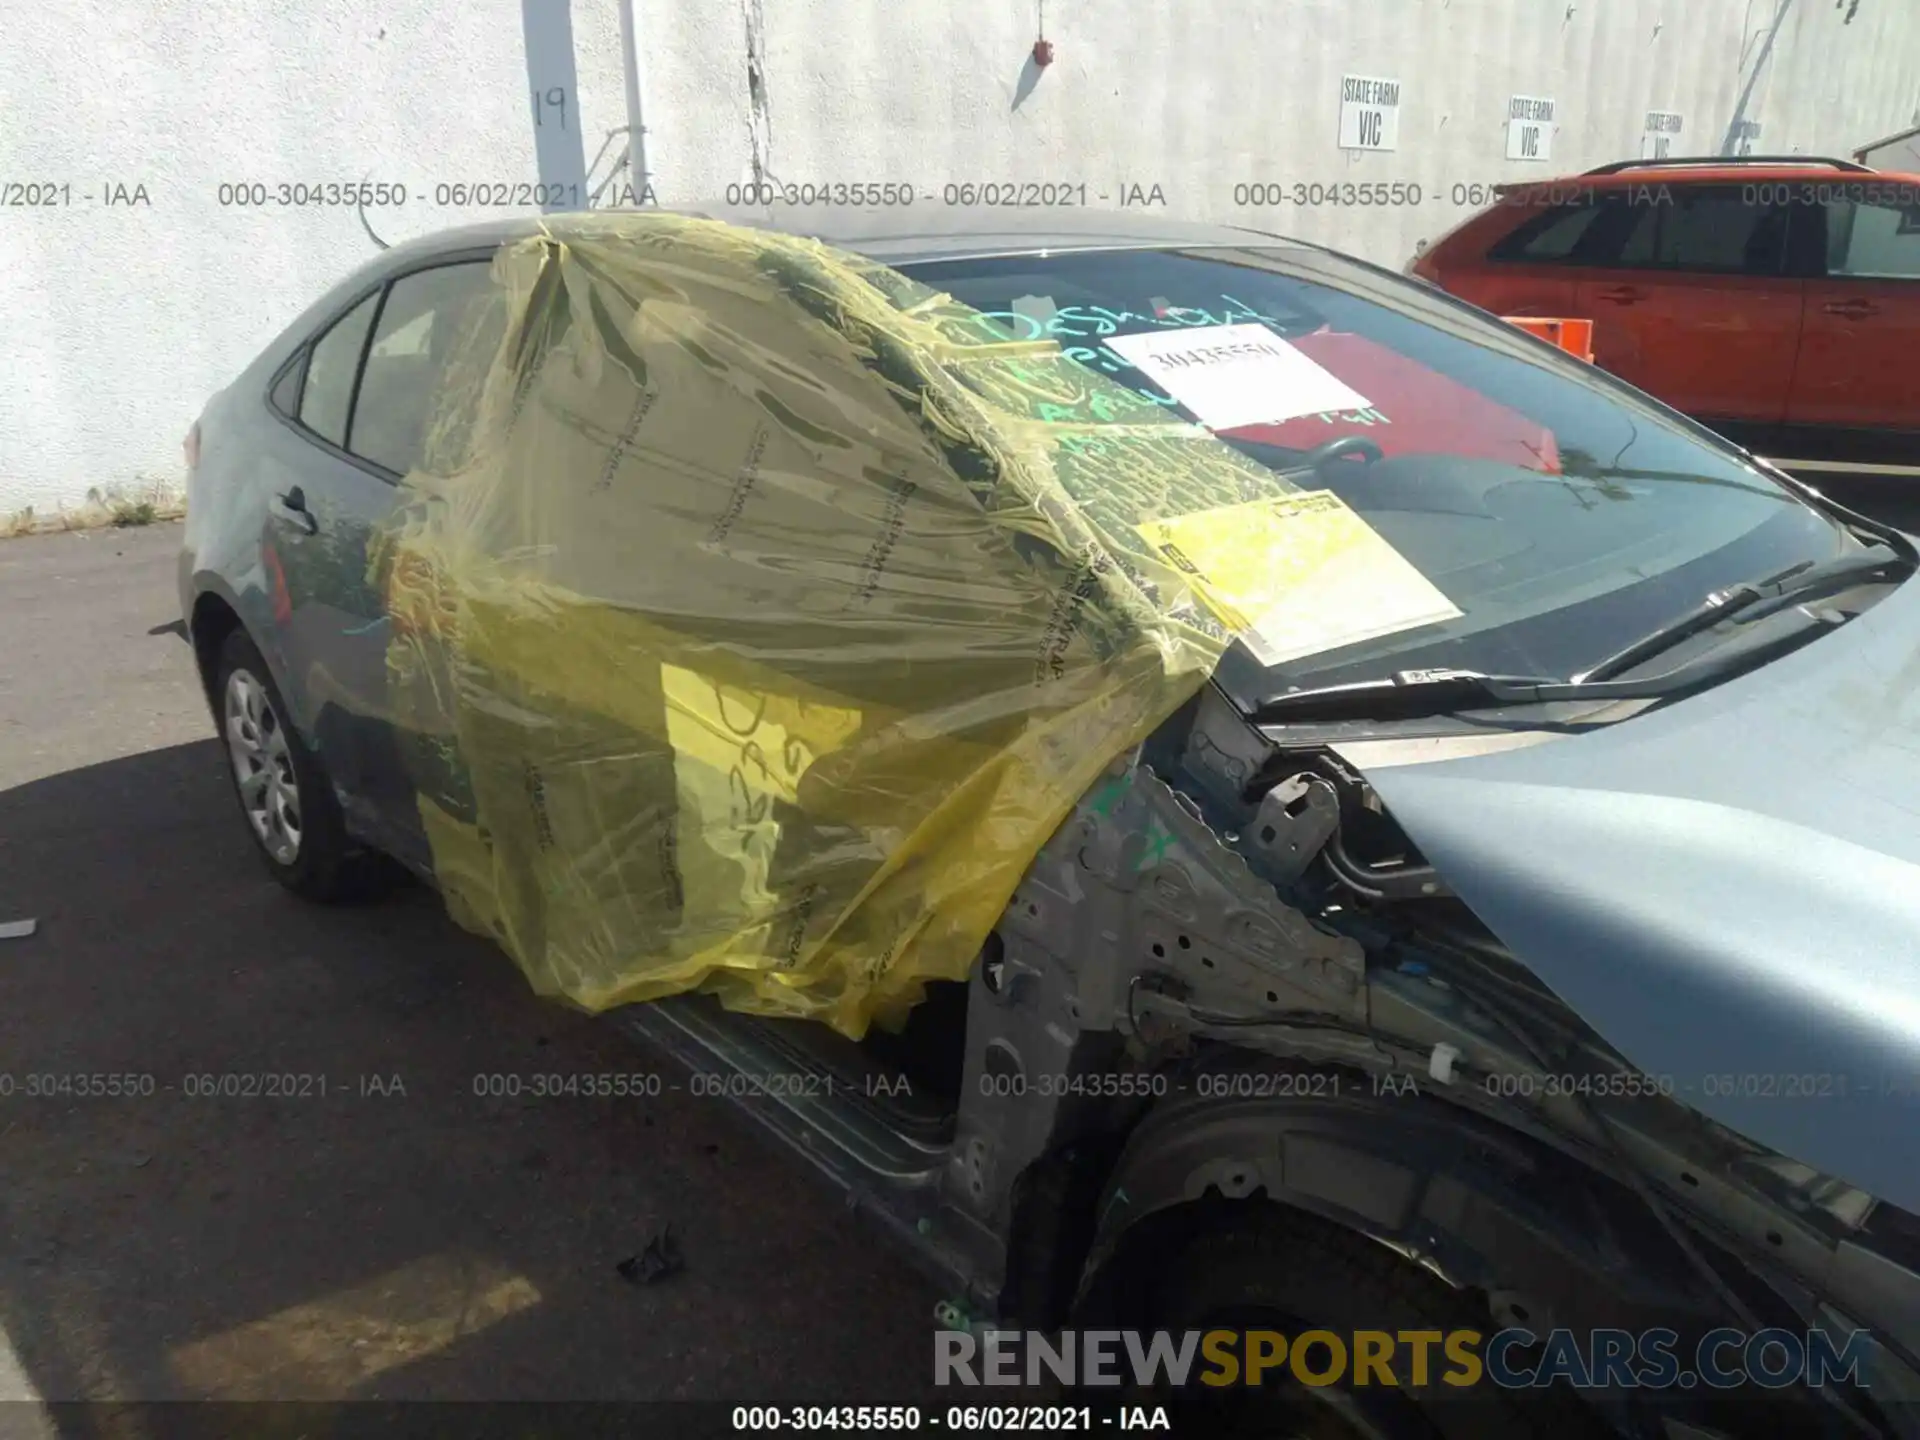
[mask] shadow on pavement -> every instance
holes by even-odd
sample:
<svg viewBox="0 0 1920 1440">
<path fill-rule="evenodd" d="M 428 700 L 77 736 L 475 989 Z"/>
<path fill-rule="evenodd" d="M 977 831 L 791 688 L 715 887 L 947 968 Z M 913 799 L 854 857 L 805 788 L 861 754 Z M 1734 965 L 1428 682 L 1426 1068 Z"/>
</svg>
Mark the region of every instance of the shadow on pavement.
<svg viewBox="0 0 1920 1440">
<path fill-rule="evenodd" d="M 262 871 L 235 809 L 212 739 L 90 766 L 0 792 L 0 919 L 37 917 L 37 934 L 0 943 L 0 1317 L 30 1385 L 46 1400 L 291 1399 L 653 1399 L 876 1401 L 923 1391 L 932 1294 L 908 1266 L 722 1103 L 671 1090 L 682 1075 L 609 1025 L 535 998 L 504 954 L 447 921 L 434 894 L 411 887 L 374 906 L 318 909 L 283 893 Z M 537 1075 L 660 1074 L 657 1098 L 532 1097 Z M 687 1257 L 685 1272 L 646 1288 L 623 1281 L 615 1267 L 670 1221 Z"/>
</svg>

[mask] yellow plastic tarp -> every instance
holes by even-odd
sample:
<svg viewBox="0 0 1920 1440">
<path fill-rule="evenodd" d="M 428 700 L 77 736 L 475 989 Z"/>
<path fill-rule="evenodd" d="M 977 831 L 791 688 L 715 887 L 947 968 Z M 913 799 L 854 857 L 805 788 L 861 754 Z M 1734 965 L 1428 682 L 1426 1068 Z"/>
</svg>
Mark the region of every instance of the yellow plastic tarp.
<svg viewBox="0 0 1920 1440">
<path fill-rule="evenodd" d="M 1198 688 L 1229 640 L 1219 618 L 1140 528 L 1150 522 L 1295 493 L 1294 486 L 1138 393 L 893 271 L 814 242 L 690 217 L 654 213 L 555 218 L 492 263 L 507 318 L 456 358 L 438 404 L 427 455 L 373 553 L 392 619 L 389 688 L 406 728 L 438 879 L 456 919 L 499 940 L 540 991 L 594 1010 L 700 988 L 745 1011 L 822 1020 L 851 1036 L 905 1012 L 930 978 L 963 978 L 1024 872 L 1084 790 Z"/>
</svg>

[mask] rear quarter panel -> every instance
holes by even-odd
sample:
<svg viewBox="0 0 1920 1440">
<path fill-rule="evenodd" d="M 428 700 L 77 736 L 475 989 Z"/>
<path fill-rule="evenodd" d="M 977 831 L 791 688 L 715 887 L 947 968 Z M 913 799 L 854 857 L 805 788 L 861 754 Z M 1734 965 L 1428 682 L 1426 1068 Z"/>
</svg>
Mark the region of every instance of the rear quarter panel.
<svg viewBox="0 0 1920 1440">
<path fill-rule="evenodd" d="M 1571 266 L 1490 261 L 1487 257 L 1492 248 L 1537 211 L 1518 205 L 1501 203 L 1473 218 L 1437 242 L 1413 266 L 1414 273 L 1481 308 L 1499 315 L 1554 317 L 1573 316 L 1575 269 Z"/>
<path fill-rule="evenodd" d="M 398 251 L 366 261 L 316 299 L 225 388 L 211 397 L 200 417 L 200 462 L 189 478 L 186 517 L 177 575 L 184 621 L 190 626 L 202 596 L 217 596 L 234 611 L 262 654 L 299 730 L 312 741 L 311 705 L 288 658 L 284 631 L 276 615 L 274 579 L 262 546 L 269 496 L 302 482 L 297 466 L 306 443 L 270 409 L 266 395 L 281 367 L 313 333 L 395 266 Z"/>
</svg>

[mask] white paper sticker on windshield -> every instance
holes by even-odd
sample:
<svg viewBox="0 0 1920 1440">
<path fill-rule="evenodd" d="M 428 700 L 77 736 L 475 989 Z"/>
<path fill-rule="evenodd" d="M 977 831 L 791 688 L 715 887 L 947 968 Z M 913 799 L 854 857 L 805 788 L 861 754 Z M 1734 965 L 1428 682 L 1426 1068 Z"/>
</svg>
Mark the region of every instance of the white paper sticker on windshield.
<svg viewBox="0 0 1920 1440">
<path fill-rule="evenodd" d="M 1332 492 L 1316 490 L 1145 523 L 1137 527 L 1142 537 L 1188 578 L 1198 596 L 1263 665 L 1273 665 L 1460 616 L 1462 612 L 1428 579 Z"/>
<path fill-rule="evenodd" d="M 1306 415 L 1368 408 L 1369 401 L 1262 324 L 1241 324 L 1156 331 L 1106 338 L 1101 342 L 1150 378 L 1212 431 L 1280 422 Z"/>
</svg>

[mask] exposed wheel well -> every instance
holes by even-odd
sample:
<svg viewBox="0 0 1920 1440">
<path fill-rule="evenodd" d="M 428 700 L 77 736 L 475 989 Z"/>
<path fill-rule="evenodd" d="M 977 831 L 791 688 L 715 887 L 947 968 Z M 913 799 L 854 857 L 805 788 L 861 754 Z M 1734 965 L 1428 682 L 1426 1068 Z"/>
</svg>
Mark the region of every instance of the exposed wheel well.
<svg viewBox="0 0 1920 1440">
<path fill-rule="evenodd" d="M 1556 1330 L 1590 1338 L 1604 1325 L 1644 1335 L 1659 1327 L 1678 1332 L 1680 1354 L 1711 1327 L 1736 1324 L 1736 1317 L 1714 1308 L 1713 1298 L 1696 1294 L 1697 1306 L 1678 1288 L 1665 1308 L 1653 1297 L 1613 1290 L 1605 1269 L 1589 1272 L 1581 1281 L 1592 1291 L 1585 1306 L 1572 1305 L 1567 1284 L 1547 1284 L 1525 1296 L 1475 1280 L 1425 1273 L 1402 1249 L 1374 1234 L 1258 1188 L 1236 1199 L 1213 1187 L 1142 1216 L 1098 1254 L 1068 1323 L 1081 1328 L 1161 1328 L 1157 1285 L 1208 1242 L 1256 1233 L 1273 1252 L 1287 1256 L 1342 1255 L 1356 1279 L 1371 1275 L 1370 1293 L 1424 1294 L 1449 1327 L 1487 1332 L 1512 1327 L 1546 1336 Z M 1743 1387 L 1733 1390 L 1703 1390 L 1688 1408 L 1675 1408 L 1673 1418 L 1695 1422 L 1693 1433 L 1723 1435 L 1765 1434 L 1781 1440 L 1809 1440 L 1838 1433 L 1833 1412 L 1813 1390 Z M 1541 1399 L 1544 1433 L 1566 1440 L 1584 1436 L 1653 1433 L 1632 1427 L 1633 1397 L 1602 1397 L 1591 1407 L 1570 1390 L 1555 1386 L 1529 1392 Z M 1761 1325 L 1790 1333 L 1805 1326 L 1777 1297 L 1748 1295 L 1758 1304 Z M 1644 1273 L 1660 1271 L 1660 1256 L 1618 1253 L 1616 1264 Z M 1854 1407 L 1875 1418 L 1877 1396 L 1863 1388 L 1848 1394 Z M 1295 1315 L 1294 1323 L 1327 1329 L 1327 1319 L 1309 1310 Z M 1715 1265 L 1731 1264 L 1731 1257 L 1709 1250 Z M 1668 1273 L 1684 1287 L 1684 1266 Z M 1528 1310 L 1533 1301 L 1545 1301 L 1544 1310 Z M 1672 1402 L 1683 1407 L 1688 1397 L 1680 1393 Z M 1639 1411 L 1641 1423 L 1657 1410 Z"/>
<path fill-rule="evenodd" d="M 1497 1328 L 1485 1293 L 1451 1285 L 1354 1229 L 1259 1193 L 1228 1199 L 1217 1188 L 1146 1216 L 1125 1233 L 1082 1306 L 1080 1325 L 1183 1332 L 1216 1327 L 1277 1327 L 1290 1334 L 1377 1332 L 1391 1351 L 1410 1332 L 1487 1335 Z M 1486 1387 L 1471 1395 L 1446 1392 L 1447 1380 L 1412 1379 L 1414 1388 L 1360 1407 L 1377 1421 L 1380 1433 L 1454 1436 L 1599 1440 L 1619 1433 L 1567 1385 L 1514 1393 Z M 1183 1419 L 1220 1421 L 1201 1393 L 1187 1397 Z M 1233 1434 L 1275 1433 L 1269 1424 L 1231 1430 Z"/>
<path fill-rule="evenodd" d="M 1183 1250 L 1192 1240 L 1223 1228 L 1265 1223 L 1280 1231 L 1343 1237 L 1348 1241 L 1372 1241 L 1374 1237 L 1259 1189 L 1238 1198 L 1228 1198 L 1216 1187 L 1153 1212 L 1127 1228 L 1094 1262 L 1077 1305 L 1085 1316 L 1104 1322 L 1139 1323 L 1145 1318 L 1129 1310 L 1128 1283 L 1144 1268 L 1150 1268 L 1159 1256 Z M 1449 1287 L 1467 1306 L 1485 1309 L 1489 1303 L 1486 1292 L 1474 1286 Z M 1395 1253 L 1384 1244 L 1378 1248 L 1383 1259 Z"/>
<path fill-rule="evenodd" d="M 1162 1104 L 1125 1133 L 1061 1149 L 1033 1165 L 1016 1192 L 1006 1295 L 1029 1324 L 1059 1324 L 1062 1297 L 1089 1298 L 1120 1248 L 1157 1235 L 1167 1240 L 1219 1204 L 1251 1203 L 1314 1215 L 1416 1262 L 1461 1290 L 1481 1292 L 1498 1320 L 1553 1325 L 1618 1323 L 1624 1314 L 1647 1324 L 1718 1308 L 1650 1212 L 1625 1186 L 1514 1132 L 1432 1101 L 1373 1097 L 1364 1092 L 1336 1099 Z"/>
</svg>

